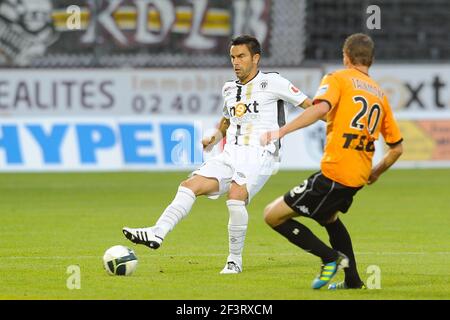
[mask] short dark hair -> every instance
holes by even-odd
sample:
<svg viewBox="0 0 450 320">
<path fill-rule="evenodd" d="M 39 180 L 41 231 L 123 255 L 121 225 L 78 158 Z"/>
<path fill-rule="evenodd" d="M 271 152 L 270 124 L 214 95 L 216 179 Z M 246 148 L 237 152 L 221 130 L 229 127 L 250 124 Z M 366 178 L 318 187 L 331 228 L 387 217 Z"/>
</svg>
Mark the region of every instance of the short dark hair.
<svg viewBox="0 0 450 320">
<path fill-rule="evenodd" d="M 241 45 L 245 44 L 251 53 L 252 56 L 256 54 L 257 54 L 261 55 L 261 46 L 259 42 L 254 36 L 248 35 L 243 35 L 235 37 L 231 40 L 230 45 L 230 46 L 237 45 Z"/>
<path fill-rule="evenodd" d="M 347 55 L 353 65 L 362 65 L 370 67 L 373 61 L 374 55 L 374 43 L 370 36 L 362 33 L 357 33 L 351 35 L 345 40 L 343 48 L 343 52 Z"/>
</svg>

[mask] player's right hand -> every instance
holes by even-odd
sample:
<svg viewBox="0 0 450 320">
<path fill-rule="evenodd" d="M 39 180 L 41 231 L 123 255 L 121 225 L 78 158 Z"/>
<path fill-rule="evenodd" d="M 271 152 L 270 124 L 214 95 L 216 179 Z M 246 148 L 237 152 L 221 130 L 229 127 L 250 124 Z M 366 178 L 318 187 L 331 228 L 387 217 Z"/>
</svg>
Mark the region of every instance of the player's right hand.
<svg viewBox="0 0 450 320">
<path fill-rule="evenodd" d="M 206 152 L 207 152 L 211 151 L 215 144 L 214 145 L 215 137 L 213 136 L 211 137 L 207 137 L 202 139 L 203 150 Z"/>
</svg>

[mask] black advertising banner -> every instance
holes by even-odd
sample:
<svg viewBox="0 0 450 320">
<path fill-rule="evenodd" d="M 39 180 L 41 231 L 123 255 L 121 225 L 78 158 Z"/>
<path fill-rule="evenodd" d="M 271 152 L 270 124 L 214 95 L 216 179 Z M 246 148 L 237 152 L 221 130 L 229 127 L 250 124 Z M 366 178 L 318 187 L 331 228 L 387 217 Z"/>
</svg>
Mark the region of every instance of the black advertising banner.
<svg viewBox="0 0 450 320">
<path fill-rule="evenodd" d="M 230 39 L 234 36 L 242 34 L 254 34 L 262 44 L 265 65 L 297 66 L 303 59 L 303 48 L 304 22 L 301 17 L 305 15 L 305 1 L 274 0 L 236 0 L 232 1 L 210 0 L 179 0 L 175 1 L 159 0 L 98 0 L 94 1 L 52 0 L 3 0 L 0 4 L 0 67 L 172 67 L 176 66 L 191 67 L 219 67 L 228 66 L 229 60 L 227 53 Z"/>
</svg>

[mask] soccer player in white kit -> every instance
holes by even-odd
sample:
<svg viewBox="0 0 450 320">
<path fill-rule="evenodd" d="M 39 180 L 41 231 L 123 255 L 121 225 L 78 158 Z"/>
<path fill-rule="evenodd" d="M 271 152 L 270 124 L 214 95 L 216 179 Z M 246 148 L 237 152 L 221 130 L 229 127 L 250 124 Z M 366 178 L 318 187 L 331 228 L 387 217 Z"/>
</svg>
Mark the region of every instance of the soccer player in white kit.
<svg viewBox="0 0 450 320">
<path fill-rule="evenodd" d="M 305 108 L 311 106 L 311 100 L 290 82 L 275 72 L 267 73 L 259 71 L 258 66 L 261 56 L 261 47 L 257 39 L 251 36 L 245 35 L 234 38 L 231 42 L 230 56 L 237 80 L 225 82 L 222 91 L 224 101 L 222 118 L 215 134 L 202 140 L 203 147 L 207 152 L 226 135 L 226 143 L 222 153 L 206 161 L 185 180 L 180 184 L 176 196 L 162 214 L 154 226 L 145 228 L 123 228 L 123 232 L 127 239 L 137 244 L 143 244 L 153 249 L 159 248 L 164 238 L 190 211 L 197 197 L 203 195 L 214 199 L 228 192 L 227 206 L 229 213 L 228 231 L 229 235 L 229 255 L 221 274 L 236 274 L 243 270 L 242 256 L 248 221 L 247 205 L 274 172 L 279 159 L 280 141 L 276 141 L 263 147 L 260 143 L 260 137 L 264 132 L 277 129 L 285 124 L 285 102 Z"/>
</svg>

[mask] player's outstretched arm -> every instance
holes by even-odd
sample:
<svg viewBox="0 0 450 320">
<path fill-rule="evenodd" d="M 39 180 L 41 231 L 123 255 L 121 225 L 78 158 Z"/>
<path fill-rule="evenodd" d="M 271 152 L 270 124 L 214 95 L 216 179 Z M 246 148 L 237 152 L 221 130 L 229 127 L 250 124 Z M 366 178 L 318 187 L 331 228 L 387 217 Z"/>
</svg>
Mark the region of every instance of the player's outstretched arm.
<svg viewBox="0 0 450 320">
<path fill-rule="evenodd" d="M 403 152 L 403 148 L 402 143 L 398 143 L 390 148 L 381 161 L 372 169 L 371 174 L 368 180 L 368 185 L 375 183 L 378 179 L 382 173 L 383 173 L 397 161 Z"/>
<path fill-rule="evenodd" d="M 302 102 L 302 103 L 297 106 L 300 107 L 304 109 L 306 109 L 312 106 L 313 106 L 313 101 L 311 99 L 307 98 Z M 326 115 L 325 115 L 319 120 L 325 121 L 326 123 L 327 118 L 326 120 Z"/>
<path fill-rule="evenodd" d="M 212 136 L 202 139 L 202 143 L 204 151 L 209 151 L 218 143 L 225 137 L 226 133 L 227 130 L 230 125 L 230 120 L 224 117 L 222 117 L 220 121 L 219 126 L 217 130 Z"/>
<path fill-rule="evenodd" d="M 312 106 L 313 104 L 311 99 L 307 98 L 302 102 L 302 103 L 297 106 L 302 108 L 305 109 L 306 109 Z"/>
<path fill-rule="evenodd" d="M 316 103 L 313 108 L 308 108 L 296 118 L 282 127 L 278 130 L 272 131 L 267 132 L 262 135 L 260 139 L 261 145 L 266 145 L 272 141 L 282 138 L 286 135 L 292 132 L 297 130 L 308 126 L 325 117 L 330 108 L 327 102 L 321 101 L 323 102 Z"/>
</svg>

